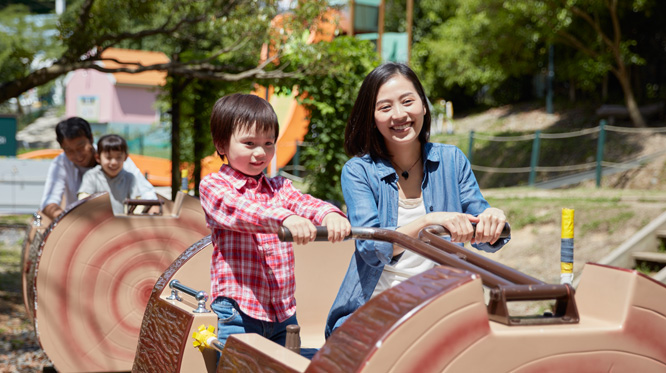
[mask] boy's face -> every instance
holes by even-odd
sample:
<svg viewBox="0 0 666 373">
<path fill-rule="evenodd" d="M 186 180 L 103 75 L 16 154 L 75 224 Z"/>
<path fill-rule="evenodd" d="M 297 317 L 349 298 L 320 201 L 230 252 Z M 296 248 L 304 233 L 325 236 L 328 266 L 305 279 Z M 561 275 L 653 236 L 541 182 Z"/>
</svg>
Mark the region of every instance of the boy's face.
<svg viewBox="0 0 666 373">
<path fill-rule="evenodd" d="M 127 157 L 127 154 L 124 152 L 116 150 L 110 150 L 112 151 L 98 152 L 96 156 L 99 164 L 100 164 L 104 173 L 111 178 L 117 176 L 123 168 L 123 164 Z"/>
<path fill-rule="evenodd" d="M 268 165 L 275 153 L 275 136 L 271 133 L 256 133 L 254 124 L 249 130 L 237 129 L 232 136 L 226 149 L 218 149 L 220 153 L 226 156 L 229 165 L 236 170 L 248 176 L 255 176 L 260 174 Z"/>
</svg>

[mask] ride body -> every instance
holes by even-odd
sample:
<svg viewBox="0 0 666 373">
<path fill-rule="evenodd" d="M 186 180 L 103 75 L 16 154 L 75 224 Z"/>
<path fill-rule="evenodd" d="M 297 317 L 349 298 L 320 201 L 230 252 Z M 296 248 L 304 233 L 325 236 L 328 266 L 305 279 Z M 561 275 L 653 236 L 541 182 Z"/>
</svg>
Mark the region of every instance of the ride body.
<svg viewBox="0 0 666 373">
<path fill-rule="evenodd" d="M 361 157 L 354 157 L 344 165 L 341 177 L 342 188 L 347 208 L 347 213 L 352 226 L 377 227 L 393 230 L 397 229 L 399 192 L 398 187 L 398 175 L 389 160 L 373 158 L 367 154 Z M 426 143 L 422 154 L 424 175 L 421 185 L 422 195 L 426 213 L 439 211 L 460 212 L 476 216 L 490 207 L 482 195 L 469 163 L 463 152 L 453 145 Z M 385 265 L 399 260 L 400 255 L 393 257 L 393 247 L 392 243 L 364 240 L 357 240 L 355 250 L 348 269 L 328 317 L 325 334 L 327 338 L 338 327 L 357 309 L 369 300 L 381 276 Z M 489 252 L 495 252 L 505 245 L 511 238 L 503 238 L 492 244 L 487 243 L 473 244 L 477 249 Z"/>
<path fill-rule="evenodd" d="M 83 167 L 75 165 L 64 153 L 60 153 L 54 160 L 49 168 L 40 207 L 43 210 L 48 204 L 56 204 L 61 205 L 64 196 L 66 207 L 77 200 L 77 193 L 82 184 L 83 175 L 95 166 Z M 123 169 L 134 175 L 140 190 L 140 198 L 145 199 L 158 199 L 154 188 L 145 178 L 141 172 L 129 157 L 123 164 Z M 97 148 L 96 143 L 93 147 Z"/>
</svg>

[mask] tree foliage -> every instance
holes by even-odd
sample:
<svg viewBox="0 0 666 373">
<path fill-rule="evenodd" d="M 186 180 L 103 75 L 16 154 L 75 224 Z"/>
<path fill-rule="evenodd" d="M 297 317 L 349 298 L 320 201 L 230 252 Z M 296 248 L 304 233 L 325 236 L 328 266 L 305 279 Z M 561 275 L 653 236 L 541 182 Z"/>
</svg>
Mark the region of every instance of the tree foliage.
<svg viewBox="0 0 666 373">
<path fill-rule="evenodd" d="M 20 78 L 30 73 L 32 66 L 44 63 L 58 51 L 55 40 L 47 35 L 53 34 L 56 27 L 54 17 L 30 14 L 28 7 L 21 5 L 11 5 L 0 11 L 0 82 L 6 82 Z"/>
<path fill-rule="evenodd" d="M 309 29 L 324 5 L 324 1 L 312 1 L 294 10 L 293 15 L 280 31 L 271 26 L 271 21 L 277 13 L 278 0 L 169 0 L 161 1 L 79 0 L 68 2 L 67 10 L 59 17 L 57 32 L 43 37 L 57 48 L 50 65 L 34 70 L 30 69 L 34 56 L 24 56 L 33 49 L 26 43 L 26 53 L 13 53 L 22 45 L 17 32 L 3 28 L 3 43 L 11 53 L 4 55 L 0 67 L 0 103 L 30 89 L 44 84 L 70 71 L 85 68 L 106 72 L 124 72 L 135 73 L 150 70 L 160 70 L 190 78 L 225 81 L 237 81 L 245 79 L 271 79 L 300 76 L 307 70 L 298 66 L 274 65 L 272 60 L 262 61 L 257 53 L 263 43 L 271 43 L 277 52 L 274 56 L 279 57 L 282 44 L 288 41 L 293 32 Z M 165 52 L 169 56 L 182 53 L 181 58 L 167 63 L 148 66 L 134 65 L 112 69 L 100 65 L 102 51 L 110 47 L 132 47 Z M 309 71 L 318 70 L 314 66 Z M 245 63 L 237 64 L 240 59 Z"/>
<path fill-rule="evenodd" d="M 293 54 L 292 64 L 307 65 L 315 64 L 315 60 L 326 58 L 329 68 L 327 73 L 292 81 L 302 95 L 299 99 L 309 112 L 310 127 L 305 139 L 307 146 L 303 147 L 303 160 L 308 173 L 306 180 L 309 186 L 308 193 L 322 199 L 341 202 L 344 200 L 341 192 L 340 179 L 342 167 L 348 158 L 343 149 L 345 127 L 359 88 L 366 75 L 380 63 L 372 43 L 351 37 L 344 36 L 335 38 L 331 43 L 314 44 L 307 46 L 303 45 L 298 49 L 305 48 L 321 51 L 318 53 Z M 293 86 L 283 84 L 277 92 L 288 92 Z"/>
<path fill-rule="evenodd" d="M 582 89 L 594 90 L 609 72 L 616 77 L 622 90 L 625 103 L 636 126 L 643 126 L 644 122 L 638 109 L 631 80 L 632 67 L 644 64 L 645 58 L 637 52 L 639 36 L 647 31 L 639 25 L 655 18 L 663 6 L 652 0 L 619 1 L 615 0 L 562 0 L 558 1 L 504 0 L 452 0 L 445 3 L 455 5 L 455 13 L 451 14 L 449 8 L 427 2 L 420 4 L 422 14 L 440 13 L 443 22 L 435 25 L 427 24 L 431 32 L 418 32 L 423 36 L 414 47 L 415 69 L 421 73 L 427 89 L 441 96 L 462 87 L 466 94 L 486 93 L 480 97 L 493 99 L 493 94 L 506 90 L 506 81 L 543 74 L 547 63 L 549 45 L 554 45 L 557 52 L 556 78 Z M 659 29 L 652 29 L 653 34 L 664 33 Z M 421 27 L 417 21 L 415 28 Z"/>
</svg>

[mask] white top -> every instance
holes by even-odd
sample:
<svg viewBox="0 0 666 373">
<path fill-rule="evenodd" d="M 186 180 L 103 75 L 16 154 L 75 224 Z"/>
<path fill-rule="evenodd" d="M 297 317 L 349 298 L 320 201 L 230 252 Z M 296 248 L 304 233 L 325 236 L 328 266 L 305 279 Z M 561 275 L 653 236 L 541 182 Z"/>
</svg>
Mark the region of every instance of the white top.
<svg viewBox="0 0 666 373">
<path fill-rule="evenodd" d="M 64 152 L 56 157 L 49 168 L 40 207 L 41 211 L 46 206 L 52 203 L 60 205 L 64 195 L 66 206 L 78 200 L 77 193 L 81 185 L 83 174 L 91 168 L 77 166 L 67 158 Z M 158 199 L 153 187 L 146 179 L 138 168 L 129 157 L 123 164 L 123 169 L 133 174 L 138 183 L 141 193 L 141 199 Z"/>
<path fill-rule="evenodd" d="M 377 285 L 372 295 L 372 297 L 387 289 L 396 285 L 414 275 L 418 274 L 435 267 L 436 263 L 409 250 L 405 250 L 401 257 L 395 265 L 385 265 Z M 399 199 L 398 216 L 398 226 L 403 226 L 425 215 L 426 211 L 422 198 L 416 198 L 412 199 Z"/>
<path fill-rule="evenodd" d="M 123 169 L 113 178 L 108 177 L 102 170 L 101 165 L 97 165 L 83 175 L 82 182 L 78 192 L 90 195 L 96 193 L 108 191 L 113 212 L 117 215 L 125 213 L 124 206 L 125 199 L 135 199 L 140 198 L 141 194 L 135 176 Z"/>
</svg>

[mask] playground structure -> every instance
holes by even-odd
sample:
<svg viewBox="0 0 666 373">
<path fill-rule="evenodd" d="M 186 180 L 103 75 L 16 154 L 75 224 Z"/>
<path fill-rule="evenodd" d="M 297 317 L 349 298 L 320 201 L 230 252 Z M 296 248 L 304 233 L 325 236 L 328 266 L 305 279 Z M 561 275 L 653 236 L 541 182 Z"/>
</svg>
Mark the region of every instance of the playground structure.
<svg viewBox="0 0 666 373">
<path fill-rule="evenodd" d="M 156 279 L 186 248 L 209 233 L 199 201 L 181 192 L 173 202 L 162 197 L 158 200 L 131 200 L 126 202 L 130 212 L 138 205 L 160 205 L 161 215 L 142 215 L 138 214 L 114 215 L 107 193 L 93 195 L 72 205 L 60 216 L 51 222 L 39 213 L 35 214 L 22 254 L 22 272 L 24 303 L 42 348 L 59 372 L 97 372 L 130 371 L 133 359 L 143 313 Z"/>
<path fill-rule="evenodd" d="M 419 240 L 386 230 L 373 228 L 353 228 L 351 238 L 380 240 L 396 243 L 438 262 L 440 266 L 413 277 L 373 298 L 359 309 L 322 344 L 302 337 L 304 347 L 320 348 L 311 361 L 295 352 L 300 346 L 282 347 L 255 334 L 231 335 L 223 351 L 219 366 L 215 367 L 215 350 L 211 348 L 194 349 L 192 334 L 210 325 L 217 325 L 215 314 L 205 311 L 205 298 L 196 290 L 210 288 L 208 274 L 197 270 L 211 253 L 210 238 L 205 238 L 189 248 L 162 275 L 155 285 L 145 313 L 133 368 L 134 372 L 187 372 L 266 371 L 297 372 L 387 372 L 391 371 L 446 372 L 475 371 L 513 372 L 574 371 L 605 372 L 609 370 L 659 372 L 666 370 L 666 346 L 660 340 L 666 329 L 666 286 L 635 271 L 588 263 L 583 271 L 576 291 L 568 284 L 548 284 L 445 241 L 441 227 L 430 227 L 421 231 Z M 296 252 L 297 288 L 303 284 L 322 286 L 316 293 L 297 293 L 299 324 L 306 335 L 313 331 L 323 334 L 325 317 L 305 318 L 308 309 L 323 308 L 321 297 L 333 300 L 337 284 L 347 265 L 346 261 L 328 261 L 350 253 L 349 240 L 339 244 L 314 243 L 312 247 L 320 245 L 315 262 L 298 261 L 309 245 Z M 553 301 L 553 308 L 537 315 L 515 315 L 510 311 L 512 302 Z M 282 231 L 280 236 L 288 240 L 288 232 Z M 484 285 L 490 298 L 484 300 Z M 318 237 L 326 237 L 325 231 L 321 230 Z"/>
</svg>

